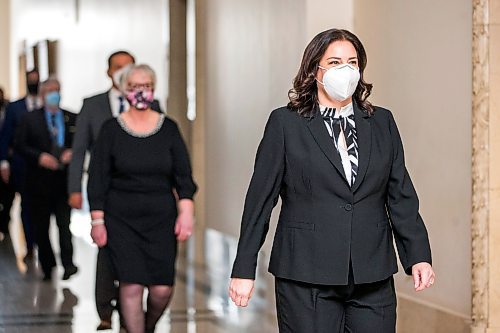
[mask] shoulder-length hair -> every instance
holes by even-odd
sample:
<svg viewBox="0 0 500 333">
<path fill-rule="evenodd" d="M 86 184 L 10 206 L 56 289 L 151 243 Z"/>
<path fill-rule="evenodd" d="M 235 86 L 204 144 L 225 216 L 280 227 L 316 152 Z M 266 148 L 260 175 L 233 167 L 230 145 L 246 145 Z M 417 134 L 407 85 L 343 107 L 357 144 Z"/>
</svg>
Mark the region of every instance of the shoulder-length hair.
<svg viewBox="0 0 500 333">
<path fill-rule="evenodd" d="M 290 101 L 287 106 L 291 109 L 297 111 L 301 116 L 309 117 L 314 115 L 318 101 L 318 97 L 316 77 L 319 64 L 322 57 L 331 43 L 337 41 L 349 41 L 354 47 L 357 53 L 360 78 L 356 89 L 353 95 L 353 99 L 359 107 L 369 115 L 372 115 L 374 109 L 372 105 L 367 99 L 371 92 L 373 85 L 365 82 L 363 73 L 367 63 L 367 58 L 365 50 L 360 40 L 352 33 L 346 30 L 338 29 L 331 29 L 322 32 L 315 36 L 307 46 L 304 52 L 299 70 L 293 81 L 293 88 L 289 90 L 288 95 Z"/>
</svg>

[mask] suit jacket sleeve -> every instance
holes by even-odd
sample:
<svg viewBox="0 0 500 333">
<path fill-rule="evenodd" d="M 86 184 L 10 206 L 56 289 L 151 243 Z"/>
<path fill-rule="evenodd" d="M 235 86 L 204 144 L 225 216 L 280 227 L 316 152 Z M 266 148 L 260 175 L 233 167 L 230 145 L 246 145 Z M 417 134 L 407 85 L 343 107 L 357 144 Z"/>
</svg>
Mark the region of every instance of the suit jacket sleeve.
<svg viewBox="0 0 500 333">
<path fill-rule="evenodd" d="M 258 252 L 264 241 L 269 228 L 269 221 L 272 210 L 277 202 L 284 172 L 285 159 L 284 136 L 281 115 L 277 109 L 269 117 L 264 134 L 257 151 L 253 175 L 247 192 L 242 219 L 240 235 L 237 253 L 231 276 L 237 278 L 242 278 L 255 279 Z"/>
<path fill-rule="evenodd" d="M 115 132 L 112 127 L 114 120 L 109 120 L 103 125 L 93 149 L 91 155 L 89 170 L 89 177 L 87 187 L 89 205 L 91 210 L 103 210 L 105 201 L 111 181 L 112 163 L 111 151 L 113 142 L 113 137 Z"/>
<path fill-rule="evenodd" d="M 38 164 L 39 158 L 43 151 L 37 147 L 30 145 L 29 140 L 29 134 L 34 132 L 31 128 L 30 120 L 35 118 L 30 118 L 35 114 L 29 113 L 25 113 L 22 117 L 19 123 L 15 132 L 14 145 L 15 149 L 23 156 L 28 163 L 33 164 Z M 46 124 L 41 124 L 42 127 Z"/>
<path fill-rule="evenodd" d="M 8 160 L 9 148 L 10 147 L 14 137 L 15 117 L 15 108 L 13 103 L 8 105 L 7 104 L 4 123 L 0 132 L 0 160 Z"/>
<path fill-rule="evenodd" d="M 427 262 L 432 264 L 430 246 L 427 231 L 419 212 L 419 201 L 415 190 L 409 175 L 405 166 L 403 146 L 395 121 L 391 113 L 389 113 L 389 126 L 391 133 L 393 145 L 393 161 L 388 184 L 387 205 L 388 214 L 393 228 L 396 244 L 401 262 L 406 274 L 411 275 L 413 265 L 420 262 Z"/>
<path fill-rule="evenodd" d="M 90 149 L 91 143 L 90 114 L 90 109 L 88 100 L 85 100 L 82 107 L 81 111 L 77 117 L 76 126 L 76 131 L 73 138 L 72 149 L 72 159 L 69 167 L 68 190 L 69 193 L 77 192 L 81 192 L 81 184 L 86 151 Z"/>
<path fill-rule="evenodd" d="M 69 111 L 65 110 L 64 109 L 65 125 L 65 140 L 64 144 L 65 148 L 69 148 L 72 149 L 74 137 L 76 130 L 76 123 L 77 115 Z"/>
</svg>

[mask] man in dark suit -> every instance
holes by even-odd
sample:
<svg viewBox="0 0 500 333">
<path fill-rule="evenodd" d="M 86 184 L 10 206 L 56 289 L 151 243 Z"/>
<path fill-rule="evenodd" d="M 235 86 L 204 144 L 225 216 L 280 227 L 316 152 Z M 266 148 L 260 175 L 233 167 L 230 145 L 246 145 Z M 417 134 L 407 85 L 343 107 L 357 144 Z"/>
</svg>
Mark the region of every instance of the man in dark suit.
<svg viewBox="0 0 500 333">
<path fill-rule="evenodd" d="M 11 183 L 0 180 L 0 242 L 9 232 L 8 226 L 10 219 L 10 211 L 12 204 L 14 198 L 15 192 Z M 0 133 L 1 133 L 5 118 L 6 108 L 8 104 L 8 100 L 4 99 L 4 92 L 2 88 L 0 88 Z"/>
<path fill-rule="evenodd" d="M 21 215 L 26 242 L 27 250 L 27 258 L 31 258 L 34 244 L 34 237 L 29 209 L 29 198 L 25 193 L 24 189 L 26 172 L 23 158 L 13 148 L 14 134 L 22 116 L 27 113 L 42 107 L 42 100 L 38 97 L 39 78 L 39 74 L 37 70 L 31 70 L 26 75 L 27 88 L 28 94 L 24 97 L 7 105 L 4 123 L 0 135 L 0 170 L 3 183 L 11 183 L 16 191 L 21 195 Z"/>
<path fill-rule="evenodd" d="M 55 79 L 49 79 L 41 84 L 41 96 L 44 101 L 45 107 L 26 114 L 21 119 L 15 138 L 15 148 L 25 159 L 27 168 L 26 183 L 26 192 L 30 197 L 30 205 L 35 233 L 38 246 L 39 258 L 44 275 L 43 280 L 50 280 L 56 262 L 49 237 L 49 230 L 51 213 L 55 215 L 59 232 L 60 254 L 62 264 L 64 268 L 63 280 L 67 280 L 78 271 L 73 262 L 73 250 L 71 233 L 69 228 L 71 208 L 68 204 L 67 183 L 67 168 L 72 156 L 71 147 L 75 130 L 76 115 L 59 107 L 60 97 L 60 83 Z"/>
<path fill-rule="evenodd" d="M 109 56 L 107 74 L 113 83 L 110 90 L 85 99 L 77 121 L 77 129 L 73 145 L 73 157 L 70 165 L 68 190 L 70 194 L 69 202 L 72 208 L 81 209 L 82 205 L 82 195 L 81 191 L 85 157 L 86 153 L 91 151 L 96 140 L 102 125 L 105 121 L 113 117 L 117 117 L 120 113 L 128 110 L 128 103 L 119 89 L 119 75 L 127 65 L 135 63 L 134 57 L 126 51 L 117 51 Z M 95 297 L 97 311 L 101 320 L 97 330 L 111 329 L 111 316 L 115 307 L 111 303 L 118 298 L 118 290 L 115 284 L 115 276 L 111 264 L 104 251 L 99 251 L 97 260 Z M 158 101 L 154 100 L 152 109 L 161 112 Z"/>
</svg>

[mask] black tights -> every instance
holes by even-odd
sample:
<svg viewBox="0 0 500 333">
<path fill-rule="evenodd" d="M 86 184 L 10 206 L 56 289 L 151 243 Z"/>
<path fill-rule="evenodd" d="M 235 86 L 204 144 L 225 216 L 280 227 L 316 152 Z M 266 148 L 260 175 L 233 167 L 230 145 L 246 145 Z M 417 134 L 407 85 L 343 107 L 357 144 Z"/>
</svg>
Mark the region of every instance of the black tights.
<svg viewBox="0 0 500 333">
<path fill-rule="evenodd" d="M 147 300 L 147 311 L 144 315 L 142 302 L 143 298 L 144 286 L 139 284 L 126 283 L 120 282 L 120 303 L 122 316 L 124 317 L 126 328 L 128 333 L 147 333 L 154 332 L 155 327 L 157 322 L 163 313 L 170 301 L 173 290 L 173 286 L 161 285 L 153 285 L 147 287 L 149 292 Z"/>
</svg>

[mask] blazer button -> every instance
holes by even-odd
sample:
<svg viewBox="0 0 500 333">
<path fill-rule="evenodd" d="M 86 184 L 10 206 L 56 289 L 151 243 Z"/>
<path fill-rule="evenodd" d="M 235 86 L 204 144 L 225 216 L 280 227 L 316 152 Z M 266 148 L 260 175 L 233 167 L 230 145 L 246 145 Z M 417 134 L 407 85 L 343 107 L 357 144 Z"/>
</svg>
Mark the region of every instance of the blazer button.
<svg viewBox="0 0 500 333">
<path fill-rule="evenodd" d="M 352 206 L 351 204 L 346 204 L 344 207 L 345 210 L 347 211 L 351 211 L 353 207 Z"/>
</svg>

